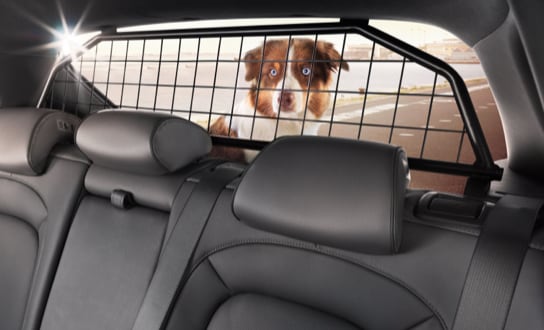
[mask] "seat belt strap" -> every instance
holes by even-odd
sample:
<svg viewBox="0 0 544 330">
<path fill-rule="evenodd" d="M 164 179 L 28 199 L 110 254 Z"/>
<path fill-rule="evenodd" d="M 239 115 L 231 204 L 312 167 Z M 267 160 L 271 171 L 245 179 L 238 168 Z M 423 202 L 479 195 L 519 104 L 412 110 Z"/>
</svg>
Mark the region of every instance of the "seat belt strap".
<svg viewBox="0 0 544 330">
<path fill-rule="evenodd" d="M 219 166 L 209 175 L 203 177 L 194 189 L 183 210 L 180 214 L 158 262 L 157 267 L 145 296 L 132 330 L 158 330 L 162 328 L 175 298 L 179 286 L 188 272 L 190 263 L 203 231 L 217 199 L 227 184 L 240 175 L 242 171 L 238 168 Z"/>
<path fill-rule="evenodd" d="M 478 329 L 485 330 L 496 330 L 505 328 L 506 322 L 517 281 L 532 235 L 536 221 L 540 214 L 543 204 L 543 200 L 508 195 L 501 198 L 491 211 L 484 224 L 473 255 L 453 325 L 454 330 Z"/>
</svg>

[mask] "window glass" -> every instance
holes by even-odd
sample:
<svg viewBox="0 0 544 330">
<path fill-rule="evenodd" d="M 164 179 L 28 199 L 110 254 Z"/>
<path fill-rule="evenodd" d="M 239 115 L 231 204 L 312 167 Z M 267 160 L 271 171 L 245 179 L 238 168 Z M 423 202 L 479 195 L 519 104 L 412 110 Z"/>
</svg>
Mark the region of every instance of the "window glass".
<svg viewBox="0 0 544 330">
<path fill-rule="evenodd" d="M 218 37 L 171 35 L 163 38 L 160 34 L 144 39 L 104 40 L 73 60 L 70 66 L 58 72 L 52 84 L 55 90 L 48 94 L 49 106 L 87 113 L 110 107 L 167 112 L 196 122 L 215 135 L 267 142 L 284 135 L 318 135 L 375 141 L 403 146 L 411 158 L 469 165 L 474 164 L 475 156 L 452 88 L 446 78 L 377 42 L 356 33 L 329 33 L 235 36 Z M 472 49 L 449 33 L 429 25 L 388 21 L 370 21 L 371 25 L 447 62 L 464 78 L 495 160 L 505 158 L 506 150 L 497 108 L 478 58 Z M 461 193 L 466 179 L 454 180 L 449 176 L 419 172 L 412 181 L 412 187 Z M 80 95 L 89 89 L 88 84 L 92 86 L 90 96 Z M 256 153 L 247 153 L 249 162 Z"/>
</svg>

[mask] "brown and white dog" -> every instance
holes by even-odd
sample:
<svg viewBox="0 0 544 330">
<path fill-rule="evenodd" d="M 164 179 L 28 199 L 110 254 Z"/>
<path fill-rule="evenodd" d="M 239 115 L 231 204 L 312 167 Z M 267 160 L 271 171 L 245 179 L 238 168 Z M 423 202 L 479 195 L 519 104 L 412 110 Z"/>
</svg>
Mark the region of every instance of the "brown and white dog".
<svg viewBox="0 0 544 330">
<path fill-rule="evenodd" d="M 233 117 L 219 117 L 210 128 L 211 135 L 221 135 L 253 140 L 268 141 L 280 136 L 289 135 L 318 135 L 319 123 L 310 121 L 321 118 L 330 106 L 332 93 L 327 92 L 333 80 L 333 73 L 340 67 L 345 70 L 349 70 L 348 64 L 342 61 L 340 55 L 332 43 L 307 39 L 281 39 L 267 41 L 264 45 L 247 52 L 244 57 L 246 71 L 245 80 L 252 84 L 245 99 L 235 108 Z M 244 156 L 230 148 L 213 151 L 217 155 L 250 161 L 256 152 L 246 151 Z M 303 124 L 303 120 L 309 120 Z"/>
</svg>

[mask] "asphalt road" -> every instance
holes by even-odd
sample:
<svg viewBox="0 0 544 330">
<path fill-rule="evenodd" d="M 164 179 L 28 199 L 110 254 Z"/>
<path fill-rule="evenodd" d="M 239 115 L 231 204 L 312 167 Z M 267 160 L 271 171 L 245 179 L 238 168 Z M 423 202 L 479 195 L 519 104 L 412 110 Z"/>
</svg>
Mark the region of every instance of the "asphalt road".
<svg viewBox="0 0 544 330">
<path fill-rule="evenodd" d="M 413 157 L 470 164 L 475 160 L 468 138 L 462 134 L 463 124 L 453 97 L 434 97 L 430 108 L 431 96 L 400 96 L 396 107 L 397 100 L 396 96 L 387 97 L 374 96 L 366 102 L 362 129 L 359 133 L 359 126 L 350 124 L 359 124 L 361 120 L 362 99 L 360 104 L 338 105 L 334 110 L 334 125 L 323 124 L 320 129 L 319 134 L 350 138 L 358 138 L 401 145 L 405 148 L 409 156 Z M 492 155 L 494 160 L 506 158 L 506 149 L 502 127 L 495 102 L 488 85 L 480 83 L 468 86 L 470 94 Z M 412 171 L 412 182 L 411 187 L 458 193 L 462 193 L 466 181 L 465 177 L 429 173 L 429 172 Z M 424 131 L 428 120 L 430 130 Z M 391 126 L 404 127 L 391 129 Z M 436 131 L 432 129 L 447 130 L 445 131 Z M 446 90 L 438 90 L 440 94 Z"/>
</svg>

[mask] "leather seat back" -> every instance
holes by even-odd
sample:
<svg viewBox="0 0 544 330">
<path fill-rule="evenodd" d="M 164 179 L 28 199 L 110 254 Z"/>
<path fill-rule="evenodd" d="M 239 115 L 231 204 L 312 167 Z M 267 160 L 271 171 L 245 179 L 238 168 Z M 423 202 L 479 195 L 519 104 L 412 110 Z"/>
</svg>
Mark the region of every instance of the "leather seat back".
<svg viewBox="0 0 544 330">
<path fill-rule="evenodd" d="M 424 297 L 401 280 L 368 263 L 366 259 L 391 259 L 396 257 L 402 237 L 403 204 L 408 175 L 405 154 L 400 148 L 378 144 L 310 137 L 282 138 L 264 150 L 250 167 L 237 185 L 229 187 L 218 200 L 196 252 L 190 275 L 184 284 L 166 329 L 362 329 L 407 329 L 419 324 L 428 329 L 446 328 L 444 319 Z"/>
<path fill-rule="evenodd" d="M 52 110 L 29 108 L 0 109 L 0 329 L 37 329 L 49 292 L 74 209 L 80 195 L 84 176 L 87 166 L 85 159 L 71 145 L 74 131 L 79 124 L 79 119 L 71 115 Z"/>
<path fill-rule="evenodd" d="M 85 178 L 86 193 L 77 209 L 46 309 L 41 329 L 47 330 L 98 329 L 130 329 L 133 323 L 152 276 L 170 225 L 172 221 L 174 199 L 180 194 L 188 194 L 182 186 L 187 178 L 199 170 L 209 167 L 212 163 L 199 160 L 211 150 L 211 139 L 203 129 L 182 119 L 164 115 L 140 112 L 106 111 L 88 117 L 77 132 L 76 142 L 79 147 L 93 162 Z"/>
</svg>

